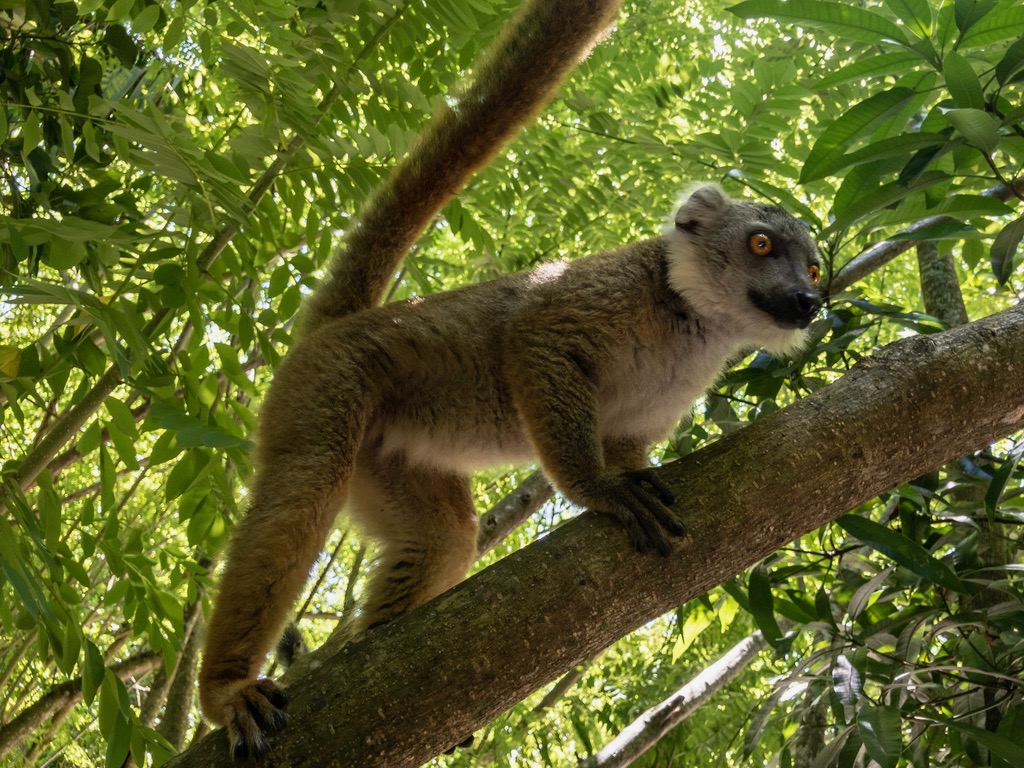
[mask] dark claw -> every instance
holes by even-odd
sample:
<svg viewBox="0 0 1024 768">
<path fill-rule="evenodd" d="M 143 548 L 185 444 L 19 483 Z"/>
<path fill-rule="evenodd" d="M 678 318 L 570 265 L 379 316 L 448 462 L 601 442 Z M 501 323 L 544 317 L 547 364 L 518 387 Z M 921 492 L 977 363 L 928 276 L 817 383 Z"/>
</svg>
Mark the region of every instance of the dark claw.
<svg viewBox="0 0 1024 768">
<path fill-rule="evenodd" d="M 236 693 L 231 705 L 232 714 L 227 724 L 231 755 L 233 759 L 240 761 L 261 761 L 271 749 L 266 735 L 272 734 L 284 727 L 287 722 L 287 716 L 283 709 L 287 702 L 287 696 L 272 680 L 260 679 L 245 686 Z"/>
<path fill-rule="evenodd" d="M 234 761 L 260 761 L 266 756 L 269 751 L 269 744 L 266 739 L 261 733 L 251 737 L 248 741 L 239 733 L 232 741 L 231 748 L 231 756 Z"/>
</svg>

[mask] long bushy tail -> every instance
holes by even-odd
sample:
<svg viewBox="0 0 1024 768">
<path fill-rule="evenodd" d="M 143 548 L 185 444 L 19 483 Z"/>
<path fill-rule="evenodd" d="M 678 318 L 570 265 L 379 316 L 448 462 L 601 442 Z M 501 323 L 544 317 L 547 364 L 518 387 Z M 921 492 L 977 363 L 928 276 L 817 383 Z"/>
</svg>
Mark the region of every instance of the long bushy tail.
<svg viewBox="0 0 1024 768">
<path fill-rule="evenodd" d="M 304 328 L 308 333 L 330 320 L 379 303 L 407 252 L 436 213 L 462 188 L 473 171 L 490 160 L 514 133 L 551 100 L 561 83 L 615 17 L 622 0 L 527 0 L 482 58 L 472 82 L 452 105 L 445 104 L 427 125 L 414 148 L 364 204 L 338 252 L 332 258 L 327 276 L 305 306 Z"/>
</svg>

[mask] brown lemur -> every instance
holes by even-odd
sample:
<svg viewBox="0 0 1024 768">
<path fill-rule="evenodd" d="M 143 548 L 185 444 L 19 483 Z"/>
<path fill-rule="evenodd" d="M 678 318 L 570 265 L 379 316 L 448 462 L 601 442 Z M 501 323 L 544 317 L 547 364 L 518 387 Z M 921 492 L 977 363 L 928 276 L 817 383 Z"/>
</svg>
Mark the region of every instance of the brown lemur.
<svg viewBox="0 0 1024 768">
<path fill-rule="evenodd" d="M 288 391 L 291 373 L 280 379 L 262 412 L 255 454 L 256 473 L 251 488 L 251 508 L 232 542 L 219 596 L 208 631 L 200 682 L 201 703 L 208 719 L 226 726 L 234 755 L 259 756 L 269 748 L 264 734 L 284 725 L 284 696 L 276 685 L 256 679 L 262 661 L 282 625 L 346 493 L 351 503 L 371 509 L 379 492 L 412 509 L 425 497 L 437 501 L 437 537 L 451 524 L 460 538 L 468 524 L 461 519 L 468 505 L 464 483 L 459 478 L 410 468 L 408 497 L 400 487 L 376 488 L 374 478 L 387 467 L 364 468 L 362 482 L 348 483 L 361 439 L 361 415 L 354 411 L 319 437 L 303 434 L 310 419 L 325 428 L 326 412 L 297 412 L 300 390 Z M 343 317 L 380 303 L 407 251 L 441 208 L 460 190 L 475 169 L 483 165 L 554 96 L 564 78 L 586 55 L 614 20 L 622 0 L 526 0 L 474 67 L 470 85 L 440 105 L 412 150 L 362 206 L 323 282 L 304 309 L 303 337 L 289 357 L 318 356 L 321 333 Z M 441 580 L 427 567 L 425 593 L 461 577 L 449 563 L 440 566 L 453 571 Z M 290 457 L 279 465 L 279 439 L 287 431 L 299 440 L 284 450 Z M 344 434 L 351 444 L 343 448 L 334 436 Z M 408 536 L 415 538 L 418 523 L 412 520 Z M 454 551 L 464 561 L 461 537 Z"/>
<path fill-rule="evenodd" d="M 690 192 L 662 237 L 571 262 L 550 262 L 527 272 L 445 293 L 361 311 L 319 327 L 295 347 L 279 369 L 263 406 L 251 510 L 236 532 L 208 640 L 203 697 L 206 710 L 237 728 L 273 725 L 277 716 L 276 684 L 255 677 L 341 506 L 382 549 L 381 561 L 368 586 L 359 626 L 365 630 L 413 609 L 460 581 L 476 554 L 477 521 L 465 472 L 489 464 L 538 459 L 546 475 L 574 504 L 615 516 L 637 550 L 667 553 L 684 528 L 669 507 L 673 495 L 647 467 L 648 446 L 664 437 L 737 353 L 759 345 L 779 354 L 797 348 L 821 301 L 815 288 L 820 271 L 817 249 L 803 225 L 778 207 L 730 200 L 718 186 L 705 185 Z"/>
</svg>

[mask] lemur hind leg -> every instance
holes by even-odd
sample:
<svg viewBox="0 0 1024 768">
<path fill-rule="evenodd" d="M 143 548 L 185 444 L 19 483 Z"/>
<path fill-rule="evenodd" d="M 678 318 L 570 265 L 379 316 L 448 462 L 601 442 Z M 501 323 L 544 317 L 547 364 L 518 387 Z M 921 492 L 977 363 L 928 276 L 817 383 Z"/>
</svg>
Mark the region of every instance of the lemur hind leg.
<svg viewBox="0 0 1024 768">
<path fill-rule="evenodd" d="M 208 630 L 200 679 L 200 698 L 204 713 L 211 721 L 227 727 L 233 755 L 259 757 L 269 748 L 265 735 L 284 726 L 286 697 L 276 683 L 258 677 L 267 653 L 273 648 L 342 505 L 369 411 L 359 404 L 358 380 L 332 389 L 317 387 L 302 375 L 306 359 L 301 350 L 278 371 L 278 378 L 262 409 L 255 459 L 256 471 L 250 486 L 250 509 L 235 529 Z M 305 406 L 298 409 L 293 398 Z"/>
<path fill-rule="evenodd" d="M 355 628 L 357 634 L 408 612 L 460 582 L 476 557 L 478 519 L 471 497 L 468 478 L 454 472 L 410 465 L 400 456 L 381 457 L 363 454 L 358 461 L 349 496 L 351 515 L 369 536 L 381 544 L 382 550 L 368 585 L 362 609 Z"/>
</svg>

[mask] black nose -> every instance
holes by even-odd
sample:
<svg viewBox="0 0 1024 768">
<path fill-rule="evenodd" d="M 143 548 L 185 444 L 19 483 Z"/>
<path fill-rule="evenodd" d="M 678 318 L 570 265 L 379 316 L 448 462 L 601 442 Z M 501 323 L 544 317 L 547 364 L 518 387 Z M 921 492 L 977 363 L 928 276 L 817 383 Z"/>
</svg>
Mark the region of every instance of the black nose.
<svg viewBox="0 0 1024 768">
<path fill-rule="evenodd" d="M 807 325 L 822 306 L 822 301 L 819 295 L 816 293 L 804 290 L 800 290 L 792 293 L 791 298 L 796 317 L 799 318 L 803 327 Z"/>
</svg>

